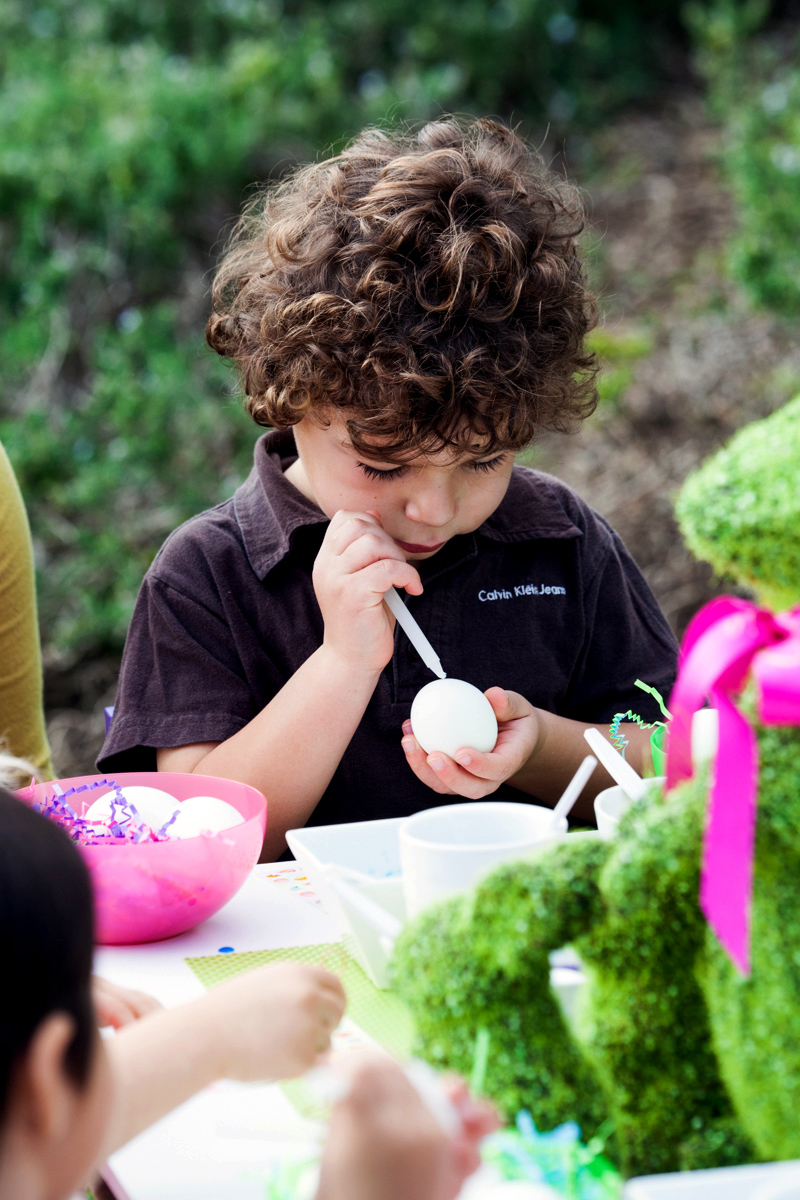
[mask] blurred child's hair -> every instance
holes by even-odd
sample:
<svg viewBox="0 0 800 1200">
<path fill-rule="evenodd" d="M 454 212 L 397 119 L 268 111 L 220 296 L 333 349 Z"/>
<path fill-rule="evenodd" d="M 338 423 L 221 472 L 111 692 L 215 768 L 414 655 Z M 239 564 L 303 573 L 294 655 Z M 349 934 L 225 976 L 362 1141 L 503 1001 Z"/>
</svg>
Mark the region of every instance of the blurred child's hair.
<svg viewBox="0 0 800 1200">
<path fill-rule="evenodd" d="M 60 1010 L 73 1018 L 76 1030 L 67 1050 L 63 1068 L 77 1087 L 86 1084 L 91 1069 L 97 1034 L 90 989 L 93 942 L 93 918 L 92 895 L 88 873 L 79 853 L 64 832 L 0 786 L 0 963 L 5 982 L 0 991 L 0 1121 L 5 1115 L 14 1072 L 39 1024 L 52 1013 Z M 0 777 L 8 778 L 9 757 L 0 754 Z"/>
<path fill-rule="evenodd" d="M 595 304 L 587 289 L 575 239 L 584 226 L 578 191 L 546 169 L 539 155 L 511 130 L 489 119 L 465 123 L 449 117 L 425 126 L 417 134 L 368 129 L 338 156 L 304 168 L 248 204 L 218 270 L 206 335 L 210 346 L 239 365 L 250 414 L 261 425 L 288 428 L 310 413 L 344 408 L 349 436 L 356 450 L 396 462 L 422 453 L 517 450 L 544 431 L 571 429 L 594 409 L 596 364 L 583 339 L 595 322 Z"/>
</svg>

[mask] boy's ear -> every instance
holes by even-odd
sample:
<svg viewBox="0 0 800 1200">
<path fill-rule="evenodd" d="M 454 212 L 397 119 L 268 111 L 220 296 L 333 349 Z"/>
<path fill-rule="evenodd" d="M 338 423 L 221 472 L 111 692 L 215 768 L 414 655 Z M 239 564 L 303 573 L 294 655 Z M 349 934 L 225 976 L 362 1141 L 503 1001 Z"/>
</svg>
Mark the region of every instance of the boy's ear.
<svg viewBox="0 0 800 1200">
<path fill-rule="evenodd" d="M 76 1030 L 75 1020 L 64 1012 L 54 1012 L 45 1018 L 37 1028 L 15 1073 L 13 1106 L 17 1122 L 32 1139 L 45 1141 L 60 1140 L 67 1136 L 71 1127 L 75 1100 L 75 1090 L 65 1070 L 65 1056 Z"/>
</svg>

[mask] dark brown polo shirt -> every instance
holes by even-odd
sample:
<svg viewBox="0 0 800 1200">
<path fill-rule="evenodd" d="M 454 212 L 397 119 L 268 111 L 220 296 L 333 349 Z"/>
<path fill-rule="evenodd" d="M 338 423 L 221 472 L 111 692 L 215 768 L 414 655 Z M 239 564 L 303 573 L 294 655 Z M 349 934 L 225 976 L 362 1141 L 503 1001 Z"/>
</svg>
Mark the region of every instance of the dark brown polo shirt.
<svg viewBox="0 0 800 1200">
<path fill-rule="evenodd" d="M 311 582 L 312 567 L 328 521 L 282 474 L 297 455 L 291 433 L 271 433 L 257 441 L 253 472 L 230 500 L 188 521 L 168 538 L 143 581 L 126 641 L 114 718 L 97 766 L 104 772 L 156 769 L 156 748 L 227 739 L 248 724 L 322 642 L 323 622 Z M 431 559 L 418 564 L 425 592 L 408 603 L 439 654 L 446 673 L 484 689 L 495 684 L 521 693 L 534 705 L 570 718 L 601 723 L 629 707 L 649 720 L 659 718 L 654 701 L 633 685 L 639 677 L 668 696 L 675 678 L 677 646 L 662 612 L 622 542 L 606 523 L 560 480 L 517 466 L 502 505 L 473 533 L 456 537 Z M 310 822 L 314 824 L 403 815 L 448 801 L 420 783 L 408 767 L 399 742 L 415 693 L 433 678 L 398 627 L 393 658 L 383 672 L 363 718 Z M 495 796 L 522 799 L 523 794 L 505 785 Z"/>
</svg>

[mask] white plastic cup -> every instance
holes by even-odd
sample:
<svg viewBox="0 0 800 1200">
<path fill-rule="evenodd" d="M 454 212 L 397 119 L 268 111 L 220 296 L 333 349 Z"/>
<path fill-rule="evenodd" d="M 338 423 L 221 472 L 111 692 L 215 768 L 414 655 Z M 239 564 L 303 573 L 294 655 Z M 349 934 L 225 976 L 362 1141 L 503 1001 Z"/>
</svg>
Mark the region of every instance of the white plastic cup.
<svg viewBox="0 0 800 1200">
<path fill-rule="evenodd" d="M 614 836 L 621 819 L 634 803 L 620 786 L 616 785 L 601 791 L 594 799 L 594 809 L 599 833 L 604 840 L 608 840 Z M 646 781 L 648 788 L 657 785 L 663 790 L 666 783 L 666 777 L 658 777 Z"/>
<path fill-rule="evenodd" d="M 718 711 L 713 708 L 705 708 L 696 711 L 693 715 L 691 731 L 691 752 L 692 762 L 695 769 L 699 768 L 715 759 L 718 745 Z"/>
<path fill-rule="evenodd" d="M 525 858 L 563 837 L 568 828 L 565 816 L 554 824 L 552 809 L 532 804 L 497 801 L 477 801 L 443 806 L 421 811 L 408 818 L 399 828 L 400 857 L 403 873 L 403 887 L 408 915 L 412 917 L 431 904 L 452 895 L 469 890 L 482 875 L 501 862 Z"/>
</svg>

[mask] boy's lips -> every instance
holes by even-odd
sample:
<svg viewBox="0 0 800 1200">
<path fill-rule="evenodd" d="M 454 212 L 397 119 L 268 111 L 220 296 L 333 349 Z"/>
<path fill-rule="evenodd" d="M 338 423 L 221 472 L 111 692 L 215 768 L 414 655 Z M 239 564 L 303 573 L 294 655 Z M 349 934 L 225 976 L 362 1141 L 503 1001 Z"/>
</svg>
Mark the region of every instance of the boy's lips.
<svg viewBox="0 0 800 1200">
<path fill-rule="evenodd" d="M 430 545 L 417 544 L 407 543 L 396 539 L 398 546 L 404 551 L 408 553 L 429 553 L 437 550 L 445 544 L 445 541 Z"/>
</svg>

